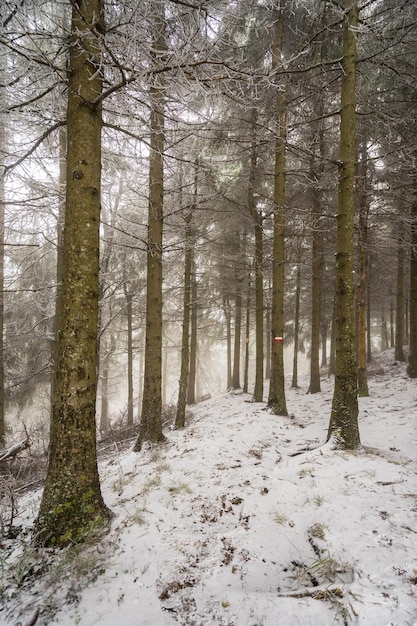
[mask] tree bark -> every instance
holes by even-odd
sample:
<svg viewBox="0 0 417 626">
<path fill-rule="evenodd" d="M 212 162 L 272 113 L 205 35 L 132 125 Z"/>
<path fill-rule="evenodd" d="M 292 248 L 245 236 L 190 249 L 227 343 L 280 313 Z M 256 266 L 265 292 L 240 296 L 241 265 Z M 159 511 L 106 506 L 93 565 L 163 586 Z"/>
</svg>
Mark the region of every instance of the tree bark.
<svg viewBox="0 0 417 626">
<path fill-rule="evenodd" d="M 251 112 L 251 147 L 248 192 L 248 210 L 254 224 L 255 244 L 255 256 L 254 260 L 255 280 L 255 380 L 253 398 L 255 402 L 263 402 L 263 378 L 264 374 L 263 370 L 264 358 L 264 304 L 263 281 L 263 226 L 262 217 L 257 209 L 255 199 L 255 193 L 257 162 L 256 127 L 256 112 L 254 107 Z"/>
<path fill-rule="evenodd" d="M 395 359 L 402 362 L 405 361 L 404 350 L 403 348 L 404 344 L 404 265 L 405 261 L 404 246 L 404 223 L 403 218 L 400 214 L 399 221 L 397 251 L 397 277 L 396 300 L 396 315 L 395 338 Z"/>
<path fill-rule="evenodd" d="M 268 401 L 268 405 L 273 413 L 277 415 L 287 415 L 285 391 L 283 349 L 284 345 L 284 267 L 286 210 L 285 204 L 286 168 L 286 160 L 287 106 L 285 77 L 283 77 L 280 85 L 277 85 L 276 108 L 277 137 L 275 147 L 274 205 L 273 261 L 272 280 L 271 340 L 271 374 Z M 276 16 L 274 39 L 272 53 L 272 68 L 278 73 L 282 68 L 282 62 L 285 0 L 280 0 Z M 283 338 L 276 342 L 277 337 Z"/>
<path fill-rule="evenodd" d="M 409 348 L 407 372 L 411 378 L 417 378 L 417 196 L 411 207 L 411 245 L 410 268 L 410 287 L 409 310 Z"/>
<path fill-rule="evenodd" d="M 132 295 L 129 291 L 125 281 L 124 288 L 126 303 L 127 331 L 127 375 L 128 389 L 127 412 L 127 425 L 132 427 L 133 423 L 133 357 L 133 340 L 132 321 L 133 317 L 132 300 Z"/>
<path fill-rule="evenodd" d="M 355 201 L 355 172 L 356 150 L 355 134 L 356 118 L 355 112 L 356 66 L 357 51 L 356 41 L 358 21 L 358 9 L 356 0 L 344 0 L 344 24 L 342 74 L 339 175 L 339 191 L 337 224 L 335 299 L 335 322 L 336 364 L 335 383 L 331 415 L 328 432 L 328 438 L 335 447 L 342 449 L 357 449 L 360 445 L 358 418 L 357 379 L 354 322 L 354 294 L 353 277 Z"/>
<path fill-rule="evenodd" d="M 240 389 L 240 369 L 241 347 L 241 337 L 242 315 L 242 291 L 240 271 L 236 270 L 236 282 L 235 309 L 234 338 L 233 359 L 232 380 L 231 385 L 233 389 Z"/>
<path fill-rule="evenodd" d="M 196 400 L 196 385 L 197 363 L 197 324 L 198 320 L 197 313 L 197 281 L 195 260 L 192 260 L 191 277 L 191 312 L 190 351 L 190 358 L 188 382 L 187 393 L 187 405 L 195 404 Z"/>
<path fill-rule="evenodd" d="M 185 424 L 185 418 L 188 380 L 189 376 L 190 340 L 190 316 L 191 294 L 191 280 L 192 258 L 193 254 L 192 247 L 192 232 L 191 228 L 192 210 L 185 216 L 186 227 L 185 232 L 184 284 L 183 313 L 181 353 L 181 365 L 178 397 L 175 422 L 175 429 L 183 428 Z M 196 188 L 194 197 L 196 198 Z"/>
<path fill-rule="evenodd" d="M 140 451 L 143 441 L 160 442 L 164 440 L 162 428 L 162 261 L 163 225 L 163 188 L 164 170 L 163 165 L 164 139 L 164 112 L 165 90 L 163 73 L 155 72 L 151 77 L 150 98 L 151 113 L 150 128 L 149 199 L 148 212 L 146 323 L 145 357 L 142 411 L 139 435 L 133 450 Z M 163 4 L 156 3 L 154 17 L 153 48 L 155 70 L 166 52 L 166 25 Z"/>
<path fill-rule="evenodd" d="M 245 347 L 243 385 L 243 393 L 248 393 L 249 377 L 249 365 L 250 343 L 250 300 L 251 278 L 251 270 L 249 262 L 247 267 L 246 290 L 246 301 L 245 306 L 246 310 L 245 319 Z M 246 243 L 246 233 L 244 237 Z"/>
<path fill-rule="evenodd" d="M 83 540 L 110 515 L 102 499 L 97 468 L 95 411 L 97 382 L 100 192 L 101 174 L 101 134 L 102 120 L 101 105 L 95 101 L 102 91 L 101 38 L 104 32 L 104 17 L 101 0 L 84 0 L 73 5 L 71 32 L 67 117 L 67 171 L 62 298 L 62 310 L 59 327 L 49 466 L 40 509 L 35 526 L 35 538 L 37 543 L 62 546 Z"/>
<path fill-rule="evenodd" d="M 362 149 L 360 152 L 360 162 L 357 169 L 358 173 L 357 190 L 357 200 L 359 214 L 358 225 L 357 270 L 357 291 L 356 296 L 357 314 L 356 318 L 357 322 L 357 328 L 358 392 L 359 396 L 364 397 L 369 395 L 367 376 L 367 352 L 366 348 L 367 326 L 366 298 L 367 288 L 367 258 L 368 236 L 368 217 L 369 209 L 367 195 L 367 144 L 366 136 L 363 140 Z"/>
<path fill-rule="evenodd" d="M 225 385 L 228 391 L 231 387 L 232 370 L 231 359 L 231 309 L 229 300 L 226 297 L 223 301 L 223 309 L 225 317 L 226 327 L 226 352 L 227 356 L 226 371 L 227 384 Z"/>
<path fill-rule="evenodd" d="M 292 388 L 298 388 L 298 362 L 299 340 L 300 314 L 300 303 L 301 281 L 301 262 L 300 257 L 297 264 L 296 281 L 295 304 L 294 329 L 294 344 L 293 363 L 292 384 Z"/>
</svg>

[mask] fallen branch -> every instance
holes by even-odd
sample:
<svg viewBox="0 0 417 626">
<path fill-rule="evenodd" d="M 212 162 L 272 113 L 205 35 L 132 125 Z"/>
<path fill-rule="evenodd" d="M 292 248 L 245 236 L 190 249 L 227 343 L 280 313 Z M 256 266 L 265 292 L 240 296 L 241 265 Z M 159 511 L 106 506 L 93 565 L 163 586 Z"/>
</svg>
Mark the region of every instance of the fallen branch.
<svg viewBox="0 0 417 626">
<path fill-rule="evenodd" d="M 17 455 L 21 451 L 28 448 L 30 445 L 29 439 L 25 439 L 15 444 L 4 450 L 0 451 L 0 462 L 2 462 Z"/>
</svg>

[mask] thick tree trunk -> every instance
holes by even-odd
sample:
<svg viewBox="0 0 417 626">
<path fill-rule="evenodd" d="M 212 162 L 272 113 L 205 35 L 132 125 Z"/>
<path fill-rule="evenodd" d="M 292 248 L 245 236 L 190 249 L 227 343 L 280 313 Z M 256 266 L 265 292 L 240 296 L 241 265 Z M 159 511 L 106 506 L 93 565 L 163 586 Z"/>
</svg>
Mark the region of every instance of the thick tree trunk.
<svg viewBox="0 0 417 626">
<path fill-rule="evenodd" d="M 354 294 L 353 277 L 355 202 L 355 163 L 356 157 L 355 126 L 356 118 L 355 111 L 356 99 L 355 95 L 356 81 L 356 43 L 358 20 L 358 9 L 356 0 L 344 0 L 345 18 L 343 44 L 340 143 L 339 176 L 339 198 L 337 218 L 336 274 L 335 291 L 335 320 L 336 364 L 335 383 L 331 415 L 328 433 L 328 438 L 335 447 L 342 449 L 356 449 L 360 444 L 358 416 L 357 379 L 354 322 Z"/>
<path fill-rule="evenodd" d="M 284 346 L 283 336 L 284 332 L 284 265 L 286 209 L 285 205 L 286 167 L 286 141 L 287 109 L 285 76 L 280 85 L 277 84 L 276 107 L 276 115 L 277 135 L 275 149 L 274 204 L 273 263 L 272 280 L 271 340 L 271 374 L 268 401 L 268 405 L 273 413 L 277 415 L 287 415 L 285 393 L 284 368 L 283 352 Z M 278 73 L 282 68 L 282 54 L 283 44 L 285 0 L 280 0 L 276 16 L 274 40 L 272 52 L 272 67 Z"/>
<path fill-rule="evenodd" d="M 162 430 L 162 265 L 163 223 L 163 188 L 164 172 L 163 163 L 164 141 L 164 111 L 165 89 L 162 73 L 154 73 L 151 80 L 150 95 L 151 118 L 150 123 L 149 192 L 148 217 L 147 271 L 146 320 L 145 358 L 142 410 L 139 435 L 134 447 L 134 451 L 140 451 L 143 441 L 158 442 L 165 440 Z M 166 52 L 166 27 L 163 4 L 156 3 L 155 7 L 153 41 L 153 49 L 155 68 Z"/>
<path fill-rule="evenodd" d="M 59 327 L 49 466 L 39 514 L 35 526 L 35 538 L 38 543 L 61 546 L 84 540 L 92 530 L 110 516 L 101 496 L 96 457 L 96 433 L 95 412 L 97 381 L 100 193 L 101 171 L 101 130 L 102 124 L 101 105 L 96 101 L 102 90 L 101 36 L 104 30 L 103 10 L 100 0 L 83 0 L 74 5 L 72 16 L 72 43 L 70 50 L 67 120 L 67 172 L 62 299 L 62 310 Z"/>
</svg>

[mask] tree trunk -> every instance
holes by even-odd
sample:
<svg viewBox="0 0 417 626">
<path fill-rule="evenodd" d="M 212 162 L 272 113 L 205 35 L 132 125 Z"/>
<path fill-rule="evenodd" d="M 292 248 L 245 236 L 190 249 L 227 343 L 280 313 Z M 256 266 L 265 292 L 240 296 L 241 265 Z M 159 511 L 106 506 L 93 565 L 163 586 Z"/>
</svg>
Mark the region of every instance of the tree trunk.
<svg viewBox="0 0 417 626">
<path fill-rule="evenodd" d="M 396 301 L 396 316 L 395 339 L 395 359 L 399 361 L 405 361 L 403 346 L 404 346 L 404 264 L 405 260 L 404 249 L 404 223 L 403 218 L 401 215 L 400 218 L 398 232 L 397 261 L 397 278 Z"/>
<path fill-rule="evenodd" d="M 257 209 L 255 199 L 255 193 L 257 161 L 256 136 L 256 112 L 253 108 L 251 112 L 252 131 L 250 164 L 248 190 L 248 210 L 254 224 L 255 238 L 255 257 L 254 261 L 255 279 L 255 381 L 253 399 L 256 402 L 263 402 L 263 387 L 264 341 L 264 304 L 263 281 L 263 226 L 262 217 Z"/>
<path fill-rule="evenodd" d="M 409 310 L 409 348 L 407 372 L 411 378 L 417 378 L 417 198 L 411 206 L 411 245 L 410 268 L 410 287 Z"/>
<path fill-rule="evenodd" d="M 367 361 L 366 338 L 367 324 L 366 304 L 367 282 L 366 270 L 367 268 L 368 226 L 368 215 L 369 209 L 367 195 L 367 141 L 364 137 L 358 168 L 357 195 L 359 216 L 358 223 L 357 273 L 357 291 L 356 296 L 357 314 L 356 318 L 357 330 L 358 390 L 359 396 L 364 397 L 369 395 L 367 376 Z"/>
<path fill-rule="evenodd" d="M 336 364 L 335 383 L 328 437 L 334 446 L 341 449 L 354 449 L 360 446 L 358 419 L 357 379 L 354 322 L 354 296 L 353 277 L 355 202 L 355 172 L 356 150 L 355 140 L 356 70 L 356 43 L 358 20 L 358 9 L 356 0 L 344 0 L 345 17 L 343 43 L 340 142 L 339 177 L 339 196 L 337 220 L 336 269 L 335 294 L 335 320 Z"/>
<path fill-rule="evenodd" d="M 109 334 L 104 342 L 104 346 L 100 345 L 100 348 L 104 353 L 101 364 L 100 371 L 101 395 L 100 428 L 100 433 L 106 433 L 110 428 L 109 403 L 109 378 L 111 358 L 115 351 L 116 347 L 116 336 L 108 330 Z"/>
<path fill-rule="evenodd" d="M 381 351 L 386 351 L 389 347 L 388 330 L 387 323 L 384 310 L 382 308 L 381 313 Z"/>
<path fill-rule="evenodd" d="M 126 303 L 127 329 L 127 375 L 128 389 L 127 412 L 127 425 L 132 427 L 133 423 L 133 369 L 133 343 L 132 320 L 133 316 L 132 303 L 132 295 L 128 290 L 128 286 L 124 282 L 124 288 Z"/>
<path fill-rule="evenodd" d="M 187 404 L 191 405 L 196 403 L 196 381 L 197 359 L 197 320 L 198 322 L 197 313 L 197 281 L 195 260 L 192 261 L 191 276 L 191 321 L 190 344 L 190 355 L 189 370 L 187 394 Z"/>
<path fill-rule="evenodd" d="M 286 139 L 287 109 L 285 76 L 279 86 L 277 83 L 276 108 L 276 115 L 277 135 L 275 147 L 274 205 L 273 261 L 272 280 L 271 345 L 271 373 L 268 402 L 268 406 L 275 415 L 287 415 L 285 391 L 283 349 L 284 321 L 284 266 L 286 210 L 285 203 L 286 167 Z M 274 40 L 272 54 L 272 67 L 278 74 L 282 67 L 281 59 L 283 46 L 285 0 L 280 0 L 276 16 Z M 281 340 L 277 341 L 278 336 Z"/>
<path fill-rule="evenodd" d="M 268 302 L 265 308 L 265 380 L 270 380 L 271 374 L 271 340 L 270 342 L 271 334 L 271 308 L 270 304 L 271 298 L 271 284 L 269 284 L 268 293 Z"/>
<path fill-rule="evenodd" d="M 185 424 L 185 419 L 187 392 L 189 373 L 190 341 L 190 316 L 191 294 L 192 245 L 192 232 L 191 228 L 192 210 L 185 217 L 186 226 L 185 233 L 184 283 L 183 316 L 181 354 L 181 365 L 177 406 L 176 412 L 175 425 L 176 429 L 183 428 Z"/>
<path fill-rule="evenodd" d="M 232 375 L 231 362 L 231 316 L 230 303 L 228 299 L 224 299 L 223 304 L 223 308 L 225 317 L 226 325 L 226 344 L 227 362 L 226 366 L 227 382 L 226 387 L 228 391 L 231 387 L 231 379 Z"/>
<path fill-rule="evenodd" d="M 319 358 L 320 346 L 320 329 L 321 307 L 321 285 L 322 263 L 322 235 L 320 230 L 321 212 L 321 199 L 320 190 L 318 186 L 319 182 L 316 178 L 316 183 L 313 194 L 313 220 L 312 255 L 312 268 L 311 323 L 311 342 L 310 383 L 308 393 L 317 393 L 321 391 L 320 380 L 320 362 Z M 321 144 L 320 138 L 319 143 Z"/>
<path fill-rule="evenodd" d="M 366 296 L 367 300 L 367 308 L 366 306 L 367 314 L 367 339 L 366 337 L 367 345 L 367 363 L 370 363 L 372 359 L 371 322 L 371 264 L 370 259 L 368 254 L 368 265 L 367 288 L 367 292 Z"/>
<path fill-rule="evenodd" d="M 233 362 L 232 381 L 231 385 L 233 389 L 240 389 L 240 369 L 241 347 L 241 336 L 242 314 L 242 305 L 241 282 L 240 276 L 236 275 L 235 315 L 234 334 L 234 349 L 233 353 L 234 355 Z"/>
<path fill-rule="evenodd" d="M 62 310 L 59 325 L 49 466 L 40 509 L 35 526 L 36 543 L 60 546 L 82 541 L 110 515 L 102 499 L 97 468 L 95 411 L 97 383 L 98 301 L 99 283 L 99 247 L 102 107 L 96 100 L 102 90 L 101 36 L 104 31 L 104 16 L 100 0 L 83 0 L 73 6 L 70 49 L 67 124 L 68 144 L 62 299 Z"/>
<path fill-rule="evenodd" d="M 325 368 L 327 365 L 327 344 L 328 328 L 328 324 L 327 320 L 323 320 L 321 324 L 321 342 L 322 348 L 321 367 Z"/>
<path fill-rule="evenodd" d="M 294 330 L 294 344 L 293 363 L 292 384 L 292 388 L 298 388 L 298 362 L 299 340 L 300 312 L 300 302 L 301 282 L 301 278 L 300 257 L 297 267 L 296 282 L 295 305 Z M 300 249 L 299 252 L 300 255 Z"/>
<path fill-rule="evenodd" d="M 249 375 L 249 363 L 250 341 L 250 297 L 251 281 L 251 277 L 250 266 L 247 270 L 246 301 L 246 309 L 245 332 L 245 347 L 244 370 L 244 374 L 243 393 L 248 393 Z"/>
<path fill-rule="evenodd" d="M 151 78 L 150 97 L 151 116 L 150 125 L 149 188 L 147 259 L 146 329 L 144 379 L 141 422 L 138 438 L 134 447 L 134 451 L 140 451 L 143 441 L 158 442 L 165 440 L 162 431 L 162 256 L 163 230 L 163 189 L 164 115 L 165 85 L 162 73 L 154 73 Z M 166 54 L 166 26 L 164 12 L 164 5 L 157 3 L 155 7 L 153 41 L 153 50 L 155 65 Z"/>
</svg>

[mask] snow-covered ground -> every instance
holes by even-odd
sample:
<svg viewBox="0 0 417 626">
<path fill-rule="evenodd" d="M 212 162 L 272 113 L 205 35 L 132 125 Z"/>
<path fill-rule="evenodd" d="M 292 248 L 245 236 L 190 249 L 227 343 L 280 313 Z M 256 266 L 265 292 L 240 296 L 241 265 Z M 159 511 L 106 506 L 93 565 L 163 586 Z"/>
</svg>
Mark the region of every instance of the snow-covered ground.
<svg viewBox="0 0 417 626">
<path fill-rule="evenodd" d="M 393 365 L 392 353 L 385 354 L 370 381 L 370 397 L 360 399 L 360 426 L 363 451 L 354 453 L 334 452 L 325 444 L 332 394 L 332 380 L 323 377 L 321 394 L 306 395 L 307 384 L 287 391 L 288 418 L 272 416 L 262 404 L 252 403 L 250 396 L 231 392 L 195 406 L 189 425 L 182 431 L 169 431 L 167 443 L 139 453 L 116 454 L 100 464 L 104 499 L 115 514 L 110 533 L 99 541 L 62 552 L 58 557 L 49 551 L 38 553 L 18 543 L 3 545 L 3 607 L 0 611 L 0 624 L 30 624 L 38 613 L 36 624 L 99 626 L 328 626 L 338 624 L 359 624 L 365 626 L 417 626 L 417 479 L 416 474 L 417 382 L 406 377 L 404 364 Z M 25 495 L 19 503 L 20 523 L 30 526 L 36 513 L 40 492 Z M 14 574 L 6 565 L 15 561 Z"/>
</svg>

